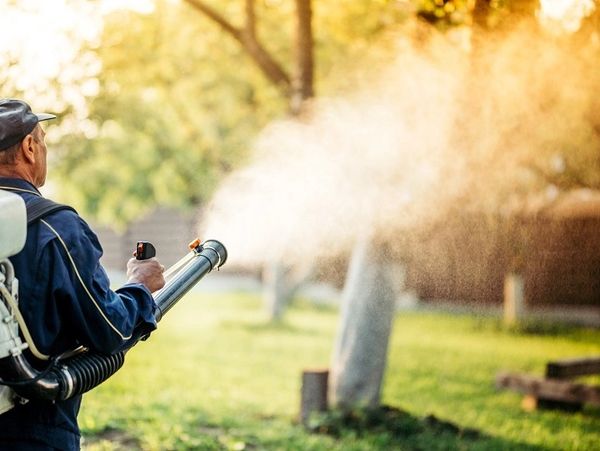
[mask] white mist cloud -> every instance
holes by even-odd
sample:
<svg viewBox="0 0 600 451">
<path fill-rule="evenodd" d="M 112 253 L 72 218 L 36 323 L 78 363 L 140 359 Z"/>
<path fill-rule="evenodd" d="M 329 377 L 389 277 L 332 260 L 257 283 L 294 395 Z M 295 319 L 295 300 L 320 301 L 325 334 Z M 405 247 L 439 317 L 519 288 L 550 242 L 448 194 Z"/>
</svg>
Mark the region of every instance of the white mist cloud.
<svg viewBox="0 0 600 451">
<path fill-rule="evenodd" d="M 229 245 L 234 256 L 243 261 L 279 259 L 297 260 L 314 255 L 333 254 L 347 248 L 362 234 L 385 229 L 398 230 L 407 228 L 433 214 L 424 204 L 435 205 L 443 195 L 439 190 L 444 174 L 460 163 L 460 157 L 449 155 L 448 143 L 457 105 L 451 99 L 456 97 L 458 74 L 448 66 L 443 70 L 434 62 L 408 51 L 370 90 L 361 92 L 349 99 L 322 99 L 316 103 L 310 119 L 279 121 L 267 128 L 258 139 L 254 162 L 229 178 L 217 194 L 212 204 L 207 236 L 217 236 Z M 444 194 L 449 194 L 453 191 L 449 187 Z"/>
<path fill-rule="evenodd" d="M 594 0 L 541 0 L 541 9 L 540 18 L 542 23 L 550 27 L 558 27 L 563 29 L 568 32 L 575 32 L 580 26 L 582 19 L 588 15 L 594 10 L 595 6 Z"/>
<path fill-rule="evenodd" d="M 465 209 L 495 213 L 526 191 L 546 189 L 546 184 L 533 169 L 545 167 L 554 174 L 557 155 L 562 155 L 566 146 L 588 148 L 599 139 L 587 117 L 595 89 L 594 72 L 566 47 L 549 45 L 542 39 L 520 33 L 488 46 L 477 72 L 470 54 L 439 37 L 413 47 L 407 39 L 399 43 L 398 56 L 378 78 L 346 98 L 318 99 L 305 119 L 278 121 L 266 128 L 257 140 L 255 158 L 248 166 L 230 176 L 215 195 L 204 222 L 202 236 L 218 238 L 229 248 L 232 262 L 260 264 L 273 259 L 290 263 L 348 251 L 360 235 L 375 233 L 397 242 L 422 228 L 441 222 Z"/>
</svg>

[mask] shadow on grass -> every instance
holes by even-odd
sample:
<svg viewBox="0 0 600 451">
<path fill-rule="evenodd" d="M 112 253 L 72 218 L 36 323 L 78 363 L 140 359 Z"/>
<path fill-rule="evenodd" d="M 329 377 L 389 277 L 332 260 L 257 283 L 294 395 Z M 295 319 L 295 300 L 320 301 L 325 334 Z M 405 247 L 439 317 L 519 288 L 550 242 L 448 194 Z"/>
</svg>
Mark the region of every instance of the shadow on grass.
<svg viewBox="0 0 600 451">
<path fill-rule="evenodd" d="M 95 445 L 99 447 L 108 442 L 115 448 L 125 450 L 141 450 L 141 444 L 138 438 L 137 438 L 126 431 L 121 429 L 110 426 L 93 435 L 85 437 L 83 444 L 85 448 L 90 447 Z"/>
<path fill-rule="evenodd" d="M 182 431 L 174 432 L 171 437 L 164 438 L 158 448 L 154 444 L 150 449 L 175 449 L 180 450 L 227 451 L 233 449 L 251 450 L 256 448 L 255 444 L 244 437 L 244 441 L 229 435 L 226 428 L 216 425 L 203 425 L 192 431 Z M 85 437 L 82 446 L 82 450 L 98 451 L 102 450 L 135 451 L 142 451 L 150 448 L 144 445 L 143 440 L 135 436 L 127 430 L 113 427 L 108 427 L 98 432 Z M 240 444 L 245 445 L 240 448 Z"/>
<path fill-rule="evenodd" d="M 223 329 L 231 329 L 253 333 L 284 333 L 292 335 L 305 335 L 313 337 L 318 336 L 326 336 L 327 332 L 322 330 L 317 327 L 310 327 L 306 326 L 300 327 L 283 319 L 279 320 L 269 321 L 267 320 L 251 322 L 235 321 L 222 321 L 220 324 Z"/>
<path fill-rule="evenodd" d="M 584 405 L 583 409 L 579 412 L 581 414 L 589 417 L 596 418 L 600 419 L 600 406 L 598 406 Z"/>
<path fill-rule="evenodd" d="M 479 318 L 476 322 L 473 328 L 476 331 L 483 331 L 502 332 L 513 335 L 522 336 L 539 336 L 567 338 L 574 341 L 590 341 L 591 337 L 596 337 L 598 334 L 598 329 L 582 325 L 568 324 L 545 319 L 526 318 L 513 325 L 507 325 L 500 319 Z"/>
<path fill-rule="evenodd" d="M 272 416 L 258 417 L 255 422 L 237 418 L 224 419 L 218 423 L 202 420 L 188 424 L 174 437 L 170 437 L 162 449 L 201 450 L 315 450 L 344 449 L 377 451 L 394 449 L 407 451 L 502 450 L 542 451 L 546 448 L 490 436 L 472 428 L 463 428 L 451 422 L 442 420 L 432 415 L 420 418 L 394 407 L 384 406 L 378 409 L 345 411 L 334 410 L 311 416 L 307 430 L 298 424 L 294 426 L 286 419 Z M 140 440 L 126 430 L 112 427 L 107 428 L 85 438 L 84 449 L 112 449 L 137 451 L 145 448 Z"/>
<path fill-rule="evenodd" d="M 390 448 L 408 450 L 513 450 L 540 451 L 547 448 L 521 443 L 517 443 L 485 434 L 475 429 L 461 427 L 451 422 L 439 419 L 433 415 L 420 418 L 398 408 L 386 406 L 373 409 L 364 409 L 343 411 L 335 410 L 313 415 L 309 418 L 308 429 L 314 433 L 329 435 L 337 439 L 342 439 L 349 436 L 356 436 L 372 444 L 372 449 L 385 449 Z"/>
</svg>

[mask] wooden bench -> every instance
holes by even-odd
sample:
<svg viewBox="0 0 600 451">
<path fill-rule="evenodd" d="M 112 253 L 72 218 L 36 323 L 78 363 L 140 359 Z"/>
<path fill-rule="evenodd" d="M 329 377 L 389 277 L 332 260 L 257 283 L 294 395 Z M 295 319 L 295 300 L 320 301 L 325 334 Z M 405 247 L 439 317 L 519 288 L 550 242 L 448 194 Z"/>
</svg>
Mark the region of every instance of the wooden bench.
<svg viewBox="0 0 600 451">
<path fill-rule="evenodd" d="M 525 394 L 522 404 L 526 410 L 532 410 L 536 408 L 555 408 L 572 411 L 580 410 L 584 404 L 600 406 L 600 386 L 596 386 L 573 382 L 574 378 L 581 376 L 600 374 L 600 357 L 588 357 L 547 362 L 546 371 L 544 378 L 524 374 L 506 373 L 500 373 L 496 378 L 496 387 L 511 390 Z"/>
</svg>

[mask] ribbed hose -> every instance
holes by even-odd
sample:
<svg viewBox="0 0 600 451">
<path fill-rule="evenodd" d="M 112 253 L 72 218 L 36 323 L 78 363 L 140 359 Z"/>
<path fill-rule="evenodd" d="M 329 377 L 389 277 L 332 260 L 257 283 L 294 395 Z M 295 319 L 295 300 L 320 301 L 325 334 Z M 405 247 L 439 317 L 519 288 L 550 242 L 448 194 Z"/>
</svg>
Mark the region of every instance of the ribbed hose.
<svg viewBox="0 0 600 451">
<path fill-rule="evenodd" d="M 88 352 L 84 354 L 73 357 L 65 361 L 63 366 L 55 369 L 52 371 L 59 381 L 61 388 L 60 399 L 67 399 L 73 396 L 82 394 L 90 390 L 106 380 L 120 369 L 124 363 L 126 353 L 122 351 L 112 355 L 103 355 L 92 352 Z"/>
</svg>

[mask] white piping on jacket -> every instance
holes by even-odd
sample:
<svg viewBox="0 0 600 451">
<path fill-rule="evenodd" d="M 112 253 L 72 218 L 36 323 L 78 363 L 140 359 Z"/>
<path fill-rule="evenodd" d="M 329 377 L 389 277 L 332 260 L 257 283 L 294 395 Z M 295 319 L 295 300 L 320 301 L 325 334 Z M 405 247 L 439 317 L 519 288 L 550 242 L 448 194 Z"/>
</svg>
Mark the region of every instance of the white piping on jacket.
<svg viewBox="0 0 600 451">
<path fill-rule="evenodd" d="M 2 189 L 10 191 L 16 191 L 30 193 L 35 195 L 39 197 L 41 197 L 42 196 L 38 193 L 32 190 L 17 188 L 10 186 L 0 186 L 0 189 Z"/>
<path fill-rule="evenodd" d="M 130 339 L 132 335 L 124 336 L 111 322 L 106 316 L 100 307 L 98 303 L 91 294 L 89 290 L 85 284 L 82 279 L 75 263 L 65 243 L 57 231 L 44 220 L 42 218 L 41 222 L 44 224 L 55 234 L 65 250 L 77 277 L 79 280 L 85 291 L 94 305 L 108 325 L 117 333 L 122 340 L 126 340 Z"/>
</svg>

